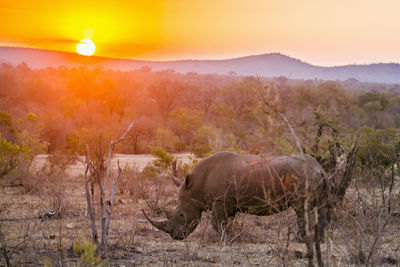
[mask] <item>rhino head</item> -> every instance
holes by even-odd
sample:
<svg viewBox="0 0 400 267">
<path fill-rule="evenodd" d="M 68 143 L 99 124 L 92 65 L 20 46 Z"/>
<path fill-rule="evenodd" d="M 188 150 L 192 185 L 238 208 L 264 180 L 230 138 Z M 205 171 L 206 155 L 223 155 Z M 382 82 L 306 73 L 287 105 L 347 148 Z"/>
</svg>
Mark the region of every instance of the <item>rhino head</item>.
<svg viewBox="0 0 400 267">
<path fill-rule="evenodd" d="M 178 205 L 173 213 L 165 212 L 168 220 L 160 221 L 155 221 L 148 216 L 142 209 L 142 211 L 146 219 L 155 227 L 165 232 L 170 234 L 173 239 L 180 240 L 186 238 L 189 234 L 193 232 L 200 222 L 202 210 L 197 201 L 189 197 L 187 193 L 190 188 L 189 177 L 186 177 L 185 182 L 180 181 L 178 178 L 174 177 L 174 181 L 177 186 L 180 186 L 180 191 L 178 201 Z"/>
</svg>

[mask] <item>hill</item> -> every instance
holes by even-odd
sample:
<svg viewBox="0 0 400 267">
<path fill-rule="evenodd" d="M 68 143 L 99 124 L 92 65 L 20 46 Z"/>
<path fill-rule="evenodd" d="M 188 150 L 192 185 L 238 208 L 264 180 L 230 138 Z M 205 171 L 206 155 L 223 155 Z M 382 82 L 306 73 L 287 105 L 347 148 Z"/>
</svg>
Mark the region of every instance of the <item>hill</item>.
<svg viewBox="0 0 400 267">
<path fill-rule="evenodd" d="M 102 66 L 106 68 L 124 70 L 124 71 L 137 69 L 147 66 L 156 71 L 172 69 L 180 73 L 195 72 L 202 74 L 212 73 L 217 74 L 257 75 L 266 77 L 285 76 L 289 78 L 301 79 L 344 80 L 352 78 L 362 81 L 368 82 L 391 83 L 400 83 L 400 64 L 390 63 L 385 63 L 362 65 L 349 65 L 330 67 L 324 67 L 312 65 L 304 62 L 300 60 L 277 53 L 257 55 L 221 60 L 188 60 L 166 61 L 149 61 L 111 58 L 93 56 L 89 57 L 83 56 L 73 53 L 60 52 L 26 48 L 0 47 L 0 63 L 9 63 L 15 65 L 25 62 L 29 66 L 33 68 L 60 67 L 58 66 L 73 67 L 85 66 L 89 67 Z"/>
</svg>

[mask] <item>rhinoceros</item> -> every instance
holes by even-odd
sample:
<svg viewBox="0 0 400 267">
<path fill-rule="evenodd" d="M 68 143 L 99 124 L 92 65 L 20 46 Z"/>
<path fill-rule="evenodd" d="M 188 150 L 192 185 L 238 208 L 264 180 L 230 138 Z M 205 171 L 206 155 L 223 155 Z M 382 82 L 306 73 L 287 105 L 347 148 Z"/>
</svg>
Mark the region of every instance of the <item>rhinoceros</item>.
<svg viewBox="0 0 400 267">
<path fill-rule="evenodd" d="M 145 217 L 152 225 L 161 230 L 170 234 L 173 239 L 182 240 L 195 230 L 200 221 L 202 212 L 211 210 L 213 228 L 219 232 L 228 226 L 229 220 L 239 212 L 262 216 L 267 216 L 281 212 L 291 207 L 295 210 L 298 218 L 299 234 L 300 238 L 305 236 L 305 204 L 307 193 L 310 205 L 309 210 L 311 211 L 313 207 L 317 207 L 320 214 L 319 223 L 323 232 L 325 218 L 323 214 L 328 183 L 324 170 L 314 158 L 306 154 L 277 156 L 269 158 L 257 155 L 240 155 L 229 152 L 220 152 L 201 160 L 186 177 L 183 182 L 174 177 L 176 183 L 180 184 L 177 206 L 174 213 L 170 214 L 168 220 L 162 221 L 154 221 L 142 210 Z M 306 193 L 305 179 L 308 179 L 309 186 Z"/>
</svg>

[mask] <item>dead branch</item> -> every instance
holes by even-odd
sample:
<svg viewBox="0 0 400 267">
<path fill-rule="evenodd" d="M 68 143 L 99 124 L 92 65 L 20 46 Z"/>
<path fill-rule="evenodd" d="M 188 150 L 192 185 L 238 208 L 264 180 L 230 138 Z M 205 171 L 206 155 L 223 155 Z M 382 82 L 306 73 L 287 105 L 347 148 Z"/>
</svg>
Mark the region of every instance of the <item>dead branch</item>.
<svg viewBox="0 0 400 267">
<path fill-rule="evenodd" d="M 107 158 L 106 174 L 105 174 L 103 186 L 101 186 L 101 177 L 96 168 L 95 170 L 98 176 L 98 183 L 100 190 L 101 217 L 102 247 L 104 249 L 106 248 L 108 237 L 108 233 L 110 222 L 112 208 L 114 204 L 115 191 L 116 183 L 117 185 L 122 170 L 121 169 L 118 161 L 118 174 L 112 186 L 112 190 L 110 200 L 106 204 L 106 193 L 108 182 L 110 176 L 111 164 L 111 159 L 113 154 L 114 146 L 125 139 L 125 137 L 130 130 L 133 126 L 134 122 L 132 122 L 128 127 L 126 131 L 115 141 L 111 140 L 110 143 Z"/>
<path fill-rule="evenodd" d="M 86 147 L 86 158 L 85 175 L 84 179 L 85 185 L 85 192 L 87 204 L 87 209 L 89 216 L 91 224 L 92 236 L 93 241 L 97 244 L 98 242 L 98 237 L 96 225 L 95 220 L 95 213 L 94 198 L 94 194 L 93 189 L 90 193 L 88 185 L 90 181 L 91 185 L 93 185 L 92 177 L 92 173 L 91 170 L 88 178 L 88 173 L 91 168 L 89 154 L 89 148 L 87 144 Z"/>
<path fill-rule="evenodd" d="M 359 147 L 359 140 L 356 140 L 355 144 L 351 150 L 349 154 L 348 152 L 347 158 L 346 167 L 341 180 L 339 184 L 334 190 L 334 195 L 339 202 L 341 203 L 343 200 L 346 191 L 348 187 L 353 176 L 353 172 L 356 160 Z"/>
<path fill-rule="evenodd" d="M 109 150 L 107 158 L 107 162 L 106 175 L 104 180 L 103 189 L 105 191 L 107 187 L 111 166 L 111 160 L 113 152 L 114 146 L 115 145 L 124 140 L 126 135 L 130 131 L 134 124 L 134 122 L 132 122 L 128 127 L 126 131 L 122 134 L 120 138 L 119 138 L 115 141 L 111 140 L 109 147 Z"/>
<path fill-rule="evenodd" d="M 90 218 L 93 242 L 98 243 L 98 238 L 97 229 L 95 221 L 95 213 L 94 190 L 94 184 L 97 183 L 99 190 L 101 218 L 101 249 L 105 249 L 107 244 L 109 228 L 113 204 L 114 206 L 116 186 L 119 180 L 122 170 L 118 162 L 118 173 L 111 187 L 110 201 L 106 201 L 106 196 L 108 181 L 110 177 L 111 165 L 111 161 L 115 145 L 124 140 L 126 136 L 133 126 L 133 121 L 124 133 L 115 141 L 111 140 L 110 143 L 106 161 L 106 171 L 104 177 L 102 177 L 103 173 L 90 159 L 89 154 L 89 147 L 86 143 L 86 153 L 85 160 L 77 153 L 75 154 L 78 160 L 84 164 L 85 168 L 85 172 L 84 176 L 85 180 L 85 190 L 88 214 Z M 96 176 L 96 181 L 92 178 Z M 89 182 L 90 184 L 90 191 L 89 188 Z"/>
<path fill-rule="evenodd" d="M 122 170 L 119 164 L 119 159 L 118 162 L 118 173 L 116 178 L 113 184 L 112 185 L 112 190 L 110 198 L 110 200 L 108 203 L 108 207 L 106 206 L 104 207 L 106 212 L 105 214 L 106 218 L 104 228 L 105 226 L 105 235 L 104 237 L 105 239 L 101 241 L 105 244 L 107 243 L 108 235 L 108 230 L 109 228 L 112 211 L 113 205 L 114 205 L 115 197 L 116 186 L 120 178 L 120 177 Z"/>
</svg>

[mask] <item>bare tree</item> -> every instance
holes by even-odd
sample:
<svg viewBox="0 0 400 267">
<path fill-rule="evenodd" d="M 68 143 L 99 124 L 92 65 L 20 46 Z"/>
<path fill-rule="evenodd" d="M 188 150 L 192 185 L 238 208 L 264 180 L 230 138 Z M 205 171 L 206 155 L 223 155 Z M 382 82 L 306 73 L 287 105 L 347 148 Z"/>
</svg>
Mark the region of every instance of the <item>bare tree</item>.
<svg viewBox="0 0 400 267">
<path fill-rule="evenodd" d="M 111 191 L 109 194 L 109 198 L 106 198 L 108 188 L 108 184 L 110 179 L 111 161 L 114 149 L 114 146 L 124 140 L 127 134 L 133 126 L 133 121 L 124 133 L 116 141 L 112 140 L 110 142 L 106 163 L 106 170 L 104 175 L 94 163 L 89 159 L 89 146 L 86 144 L 86 153 L 84 161 L 77 153 L 77 157 L 85 166 L 85 192 L 89 217 L 91 223 L 92 237 L 93 241 L 98 245 L 99 241 L 96 223 L 96 217 L 94 199 L 94 184 L 98 184 L 100 195 L 101 228 L 101 249 L 105 250 L 107 245 L 109 228 L 112 211 L 115 199 L 115 194 L 116 186 L 119 180 L 122 170 L 118 162 L 118 172 L 111 186 Z M 90 191 L 89 188 L 89 183 L 90 185 Z"/>
<path fill-rule="evenodd" d="M 326 177 L 322 191 L 315 196 L 316 192 L 311 192 L 311 187 L 307 178 L 305 182 L 304 195 L 304 209 L 305 239 L 308 255 L 308 262 L 309 266 L 313 266 L 314 248 L 316 253 L 318 266 L 324 266 L 321 250 L 321 244 L 323 240 L 325 224 L 330 221 L 330 212 L 334 206 L 341 203 L 352 178 L 358 149 L 358 140 L 355 141 L 351 150 L 347 151 L 339 142 L 339 133 L 335 121 L 323 120 L 321 116 L 317 122 L 318 129 L 311 151 L 313 155 L 325 168 L 329 168 L 328 172 L 329 176 Z M 279 95 L 274 88 L 267 84 L 263 86 L 259 80 L 258 89 L 260 93 L 262 101 L 260 107 L 262 112 L 267 115 L 272 117 L 276 117 L 283 121 L 285 125 L 289 130 L 295 144 L 295 146 L 302 155 L 305 153 L 304 148 L 301 142 L 286 116 L 276 107 L 279 100 Z M 329 128 L 333 136 L 333 141 L 329 147 L 330 159 L 322 159 L 318 150 L 321 136 L 324 128 Z M 340 161 L 336 160 L 343 154 L 346 160 Z"/>
</svg>

